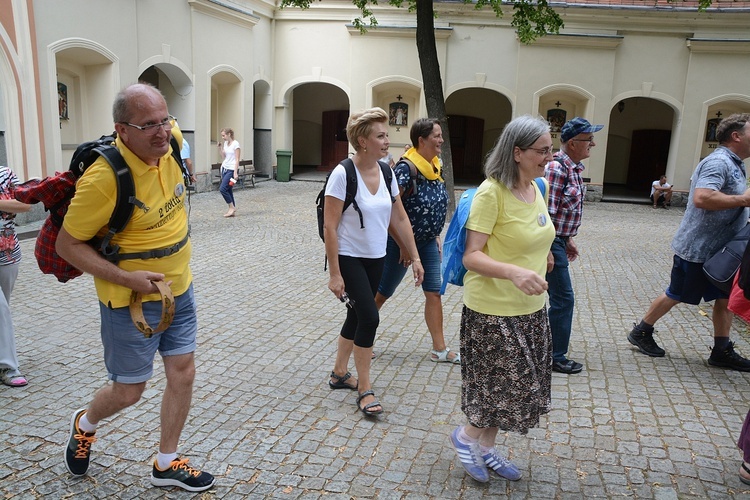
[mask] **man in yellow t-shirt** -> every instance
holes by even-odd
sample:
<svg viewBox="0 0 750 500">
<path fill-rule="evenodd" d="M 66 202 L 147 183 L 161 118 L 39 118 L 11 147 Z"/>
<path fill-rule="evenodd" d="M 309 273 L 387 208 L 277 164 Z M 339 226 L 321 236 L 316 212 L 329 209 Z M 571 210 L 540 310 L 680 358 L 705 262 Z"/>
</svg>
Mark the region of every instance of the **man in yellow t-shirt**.
<svg viewBox="0 0 750 500">
<path fill-rule="evenodd" d="M 143 203 L 136 206 L 128 225 L 112 239 L 112 243 L 119 245 L 122 254 L 179 246 L 179 251 L 162 258 L 123 260 L 116 264 L 105 259 L 87 241 L 104 233 L 115 204 L 117 188 L 114 171 L 101 157 L 89 167 L 77 183 L 76 191 L 55 244 L 58 254 L 77 268 L 94 276 L 101 314 L 101 332 L 105 362 L 111 383 L 98 390 L 88 407 L 74 412 L 71 420 L 70 435 L 65 451 L 65 465 L 71 474 L 78 476 L 86 474 L 97 423 L 138 402 L 153 371 L 153 360 L 157 351 L 162 355 L 167 382 L 161 412 L 161 433 L 158 453 L 152 467 L 151 483 L 157 486 L 176 486 L 195 492 L 211 488 L 215 481 L 213 475 L 193 468 L 177 455 L 178 441 L 190 408 L 195 371 L 194 352 L 196 347 L 197 319 L 190 267 L 191 245 L 187 238 L 188 224 L 184 201 L 186 190 L 180 167 L 172 156 L 170 142 L 174 119 L 168 115 L 166 102 L 158 89 L 146 84 L 135 84 L 125 88 L 117 95 L 112 109 L 117 135 L 116 146 L 131 170 L 135 185 L 135 197 Z M 130 316 L 129 301 L 132 290 L 143 295 L 143 314 L 149 324 L 158 324 L 161 313 L 160 296 L 154 282 L 163 281 L 170 285 L 175 298 L 174 322 L 165 330 L 147 338 L 136 328 Z"/>
</svg>

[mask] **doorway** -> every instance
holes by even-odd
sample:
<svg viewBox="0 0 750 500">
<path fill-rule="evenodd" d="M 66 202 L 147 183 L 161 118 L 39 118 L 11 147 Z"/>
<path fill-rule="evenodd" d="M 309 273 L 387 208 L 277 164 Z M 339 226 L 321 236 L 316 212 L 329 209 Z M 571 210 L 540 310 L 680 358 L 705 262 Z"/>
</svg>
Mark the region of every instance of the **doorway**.
<svg viewBox="0 0 750 500">
<path fill-rule="evenodd" d="M 671 130 L 633 130 L 632 135 L 627 181 L 626 185 L 629 189 L 644 193 L 649 193 L 652 182 L 665 173 L 669 153 Z"/>
<path fill-rule="evenodd" d="M 482 152 L 484 125 L 484 119 L 459 115 L 450 115 L 448 120 L 450 135 L 454 181 L 463 183 L 476 184 L 480 183 L 484 178 L 482 166 Z"/>
</svg>

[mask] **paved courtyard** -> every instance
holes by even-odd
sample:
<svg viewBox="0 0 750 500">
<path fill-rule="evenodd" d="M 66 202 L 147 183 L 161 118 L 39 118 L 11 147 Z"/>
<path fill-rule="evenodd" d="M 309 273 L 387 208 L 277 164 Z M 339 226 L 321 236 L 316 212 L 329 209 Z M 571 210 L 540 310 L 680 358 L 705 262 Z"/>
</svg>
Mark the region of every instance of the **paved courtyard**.
<svg viewBox="0 0 750 500">
<path fill-rule="evenodd" d="M 321 183 L 268 181 L 236 193 L 239 212 L 236 218 L 224 219 L 225 206 L 218 192 L 193 195 L 191 205 L 193 264 L 200 325 L 194 400 L 179 449 L 196 465 L 217 475 L 217 487 L 197 497 L 210 498 L 563 498 L 740 498 L 750 492 L 736 477 L 741 458 L 735 443 L 750 402 L 750 375 L 707 366 L 711 343 L 711 305 L 679 306 L 657 325 L 657 339 L 668 355 L 657 360 L 637 353 L 625 339 L 628 331 L 666 284 L 672 259 L 669 244 L 682 216 L 682 209 L 654 210 L 646 205 L 587 204 L 578 243 L 582 257 L 571 266 L 577 301 L 570 357 L 586 365 L 581 375 L 553 375 L 553 410 L 526 436 L 500 433 L 497 446 L 520 467 L 524 478 L 514 483 L 495 477 L 483 485 L 467 477 L 447 439 L 451 430 L 465 419 L 460 408 L 460 367 L 429 362 L 430 341 L 422 316 L 422 292 L 405 283 L 383 309 L 372 372 L 374 388 L 386 411 L 378 420 L 367 419 L 356 409 L 353 391 L 331 391 L 325 382 L 333 364 L 336 337 L 346 309 L 328 290 L 313 204 Z M 22 370 L 31 383 L 19 390 L 1 386 L 0 496 L 6 498 L 181 498 L 194 496 L 181 490 L 152 488 L 148 479 L 158 440 L 159 411 L 164 379 L 160 360 L 142 401 L 100 426 L 88 477 L 71 478 L 62 461 L 71 412 L 83 406 L 106 380 L 99 337 L 98 310 L 91 277 L 85 276 L 63 285 L 38 271 L 33 256 L 33 240 L 23 241 L 24 260 L 11 304 Z M 444 299 L 447 343 L 457 350 L 462 290 L 451 286 Z M 736 319 L 732 335 L 740 352 L 750 357 L 747 327 Z"/>
</svg>

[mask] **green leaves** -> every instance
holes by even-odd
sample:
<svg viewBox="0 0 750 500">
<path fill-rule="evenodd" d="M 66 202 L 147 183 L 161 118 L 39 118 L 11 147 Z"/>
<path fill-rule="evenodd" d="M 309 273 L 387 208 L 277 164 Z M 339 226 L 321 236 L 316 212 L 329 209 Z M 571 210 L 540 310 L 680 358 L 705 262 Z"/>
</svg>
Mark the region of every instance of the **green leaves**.
<svg viewBox="0 0 750 500">
<path fill-rule="evenodd" d="M 522 0 L 504 3 L 500 0 L 462 0 L 467 4 L 473 4 L 475 9 L 479 10 L 486 7 L 491 8 L 499 18 L 503 16 L 503 6 L 512 5 L 514 10 L 511 24 L 517 31 L 519 40 L 523 43 L 529 43 L 539 37 L 552 33 L 556 34 L 564 25 L 562 19 L 548 3 L 547 0 Z M 378 4 L 378 0 L 352 0 L 353 5 L 360 11 L 360 15 L 353 19 L 352 23 L 362 34 L 366 33 L 368 28 L 375 28 L 379 23 L 370 7 Z M 314 0 L 282 0 L 279 8 L 294 7 L 305 9 L 309 9 Z M 417 9 L 416 0 L 388 0 L 388 4 L 401 9 L 405 3 L 410 13 Z M 703 9 L 711 5 L 711 0 L 699 0 Z"/>
<path fill-rule="evenodd" d="M 564 27 L 563 19 L 548 4 L 546 0 L 540 0 L 533 2 L 524 0 L 519 2 L 514 3 L 514 13 L 511 25 L 516 28 L 519 40 L 523 43 L 528 44 L 537 38 L 551 33 L 555 34 L 559 33 L 560 28 Z"/>
</svg>

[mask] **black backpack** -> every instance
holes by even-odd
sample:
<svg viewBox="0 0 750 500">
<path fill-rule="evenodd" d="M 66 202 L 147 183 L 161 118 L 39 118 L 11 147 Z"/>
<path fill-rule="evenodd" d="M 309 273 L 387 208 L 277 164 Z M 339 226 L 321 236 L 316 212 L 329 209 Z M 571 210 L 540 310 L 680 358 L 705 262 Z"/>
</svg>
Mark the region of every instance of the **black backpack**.
<svg viewBox="0 0 750 500">
<path fill-rule="evenodd" d="M 409 187 L 401 194 L 402 201 L 418 193 L 418 186 L 417 179 L 418 181 L 417 170 L 416 165 L 410 160 L 402 156 L 396 164 L 404 162 L 409 168 Z"/>
<path fill-rule="evenodd" d="M 58 255 L 55 250 L 55 243 L 71 200 L 75 193 L 76 182 L 89 166 L 101 155 L 110 166 L 115 174 L 117 188 L 117 198 L 108 225 L 108 233 L 100 240 L 90 242 L 107 260 L 113 262 L 129 259 L 159 258 L 171 255 L 179 250 L 188 240 L 188 235 L 180 242 L 168 248 L 135 253 L 119 253 L 119 245 L 111 245 L 111 241 L 115 234 L 123 230 L 129 221 L 136 206 L 144 208 L 143 203 L 135 197 L 135 186 L 131 170 L 114 144 L 116 136 L 114 132 L 96 140 L 83 143 L 76 149 L 71 160 L 69 170 L 43 179 L 34 179 L 17 186 L 14 194 L 17 200 L 28 204 L 42 202 L 49 213 L 37 237 L 35 255 L 38 264 L 43 273 L 55 275 L 59 281 L 64 282 L 81 275 L 81 271 L 72 266 Z M 190 185 L 190 175 L 180 159 L 180 147 L 173 135 L 170 142 L 172 149 L 172 155 L 181 168 L 186 188 Z"/>
<path fill-rule="evenodd" d="M 351 204 L 359 216 L 360 223 L 362 230 L 364 227 L 363 215 L 355 199 L 358 182 L 354 164 L 350 157 L 340 163 L 345 168 L 346 174 L 346 191 L 342 214 Z M 322 241 L 324 241 L 324 218 L 325 190 L 330 176 L 330 172 L 327 176 L 323 187 L 319 193 L 316 200 L 316 207 L 319 235 Z M 393 171 L 388 165 L 378 160 L 378 162 L 390 193 L 393 176 Z M 391 201 L 395 203 L 395 197 L 391 191 Z"/>
<path fill-rule="evenodd" d="M 358 182 L 354 164 L 350 157 L 341 162 L 345 169 L 346 173 L 346 191 L 342 214 L 351 204 L 359 216 L 360 224 L 360 228 L 364 228 L 363 216 L 355 199 Z M 323 187 L 319 193 L 316 200 L 316 208 L 319 236 L 324 242 L 324 220 L 325 190 L 330 176 L 330 172 L 327 176 Z M 396 199 L 391 190 L 391 186 L 393 177 L 393 172 L 390 166 L 378 160 L 385 181 L 391 195 L 391 203 L 395 202 Z M 327 268 L 327 256 L 325 256 L 324 263 L 324 272 Z"/>
<path fill-rule="evenodd" d="M 108 136 L 103 136 L 97 140 L 80 144 L 75 151 L 71 160 L 70 169 L 78 179 L 92 163 L 101 155 L 115 172 L 117 191 L 117 197 L 114 209 L 108 224 L 108 232 L 102 239 L 96 243 L 101 254 L 108 260 L 115 262 L 122 260 L 144 258 L 156 258 L 151 252 L 132 254 L 119 254 L 119 245 L 109 245 L 115 234 L 123 230 L 132 216 L 135 207 L 144 209 L 145 205 L 135 197 L 135 186 L 131 170 L 114 144 L 116 137 L 116 131 Z M 173 157 L 181 168 L 186 187 L 191 184 L 189 173 L 183 164 L 180 154 L 181 147 L 177 142 L 175 137 L 171 135 L 170 142 Z M 69 203 L 74 193 L 72 192 L 70 198 L 60 203 Z M 50 217 L 56 217 L 55 211 L 50 210 Z M 59 217 L 59 225 L 62 226 L 62 217 Z"/>
</svg>

